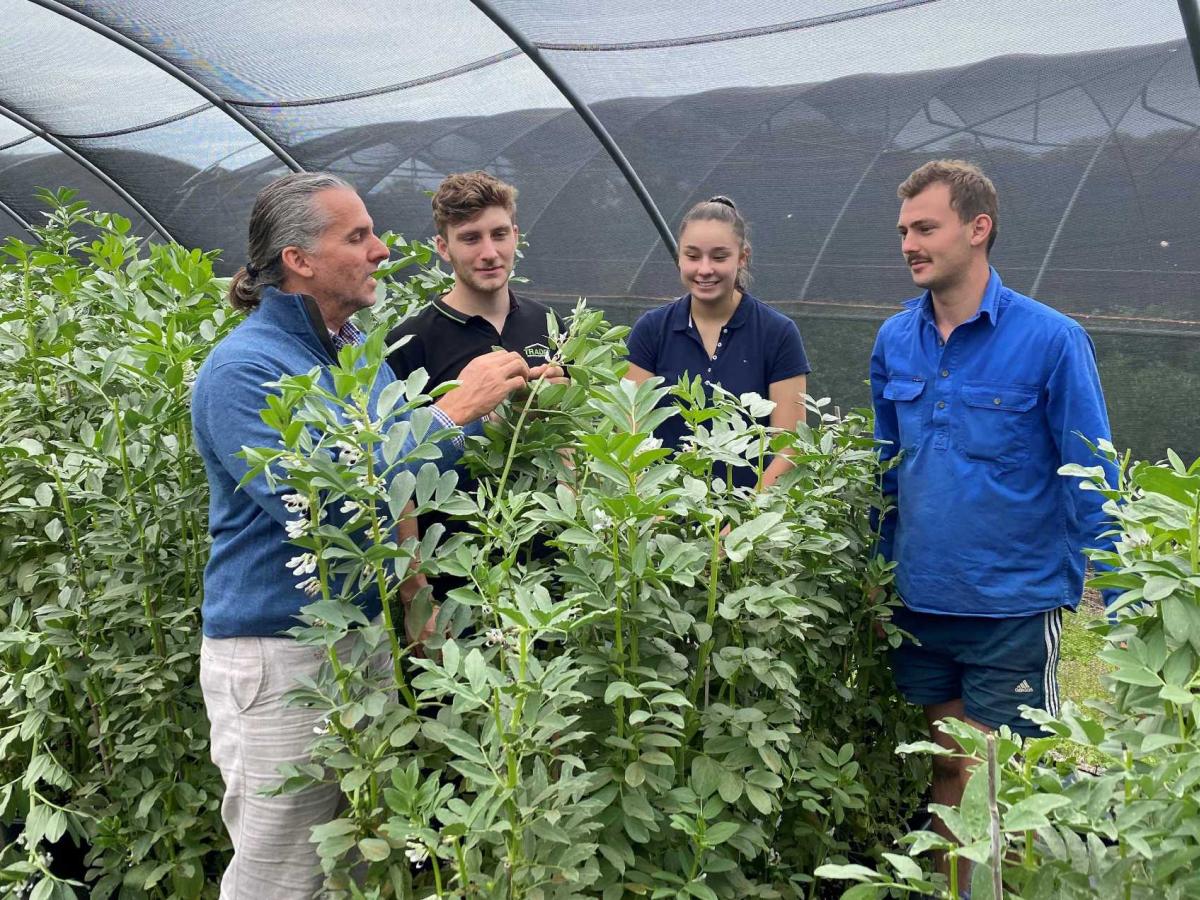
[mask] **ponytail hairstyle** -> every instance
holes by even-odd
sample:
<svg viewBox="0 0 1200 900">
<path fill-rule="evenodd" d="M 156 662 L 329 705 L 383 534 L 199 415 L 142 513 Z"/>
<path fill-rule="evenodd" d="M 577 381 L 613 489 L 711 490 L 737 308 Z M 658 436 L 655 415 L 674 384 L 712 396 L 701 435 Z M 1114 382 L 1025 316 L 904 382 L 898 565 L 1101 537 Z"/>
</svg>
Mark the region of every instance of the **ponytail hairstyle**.
<svg viewBox="0 0 1200 900">
<path fill-rule="evenodd" d="M 751 278 L 748 267 L 751 246 L 748 238 L 749 226 L 730 197 L 722 195 L 715 195 L 706 200 L 696 204 L 685 214 L 679 226 L 678 239 L 682 241 L 683 234 L 687 226 L 694 221 L 718 221 L 728 224 L 732 229 L 742 251 L 746 253 L 746 262 L 739 265 L 734 286 L 739 290 L 745 291 L 749 286 Z"/>
<path fill-rule="evenodd" d="M 315 202 L 316 195 L 326 189 L 354 189 L 347 181 L 333 174 L 301 172 L 287 175 L 267 185 L 257 195 L 250 218 L 246 265 L 235 274 L 229 284 L 228 297 L 231 304 L 237 311 L 248 312 L 260 305 L 262 289 L 269 286 L 279 287 L 285 276 L 281 255 L 285 248 L 292 246 L 311 252 L 328 224 L 328 218 Z"/>
</svg>

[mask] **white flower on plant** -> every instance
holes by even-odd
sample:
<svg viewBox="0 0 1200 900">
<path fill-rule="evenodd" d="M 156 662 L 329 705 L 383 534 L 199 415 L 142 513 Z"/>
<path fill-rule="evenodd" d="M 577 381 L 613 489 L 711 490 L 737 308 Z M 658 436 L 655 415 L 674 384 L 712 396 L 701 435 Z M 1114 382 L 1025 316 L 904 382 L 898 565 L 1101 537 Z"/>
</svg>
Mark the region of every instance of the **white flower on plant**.
<svg viewBox="0 0 1200 900">
<path fill-rule="evenodd" d="M 776 866 L 780 864 L 781 860 L 781 856 L 777 849 L 773 847 L 769 847 L 767 853 L 767 861 L 769 865 Z"/>
<path fill-rule="evenodd" d="M 340 513 L 349 516 L 356 516 L 362 511 L 362 505 L 356 501 L 351 499 L 346 499 L 340 508 Z"/>
<path fill-rule="evenodd" d="M 307 512 L 310 506 L 308 498 L 300 494 L 287 494 L 280 497 L 288 512 L 294 514 Z"/>
<path fill-rule="evenodd" d="M 607 530 L 613 526 L 613 520 L 609 514 L 603 509 L 597 509 L 594 514 L 594 528 L 601 530 Z"/>
<path fill-rule="evenodd" d="M 481 607 L 481 611 L 482 615 L 487 616 L 491 616 L 494 612 L 493 608 L 490 604 L 484 603 Z"/>
<path fill-rule="evenodd" d="M 196 378 L 196 369 L 194 363 L 190 360 L 185 360 L 182 365 L 183 376 L 182 377 L 182 382 L 185 388 L 190 388 L 194 385 Z"/>
<path fill-rule="evenodd" d="M 507 645 L 507 639 L 502 629 L 494 628 L 488 631 L 485 637 L 486 643 L 490 646 Z"/>
<path fill-rule="evenodd" d="M 310 576 L 309 578 L 297 583 L 296 587 L 310 597 L 314 597 L 321 593 L 321 582 L 318 578 Z"/>
<path fill-rule="evenodd" d="M 635 452 L 637 454 L 659 449 L 662 447 L 662 440 L 654 437 L 648 437 L 639 444 Z"/>
<path fill-rule="evenodd" d="M 293 573 L 296 576 L 308 575 L 316 571 L 317 561 L 315 554 L 311 553 L 303 553 L 288 560 L 286 565 Z"/>
<path fill-rule="evenodd" d="M 412 840 L 406 842 L 405 855 L 412 865 L 419 865 L 429 858 L 429 850 L 423 843 Z"/>
<path fill-rule="evenodd" d="M 308 532 L 311 522 L 305 518 L 298 519 L 290 519 L 285 522 L 285 530 L 289 540 L 295 540 L 303 536 Z"/>
<path fill-rule="evenodd" d="M 344 442 L 339 441 L 336 445 L 339 450 L 338 462 L 345 466 L 353 466 L 358 463 L 362 456 L 362 451 L 360 447 Z"/>
</svg>

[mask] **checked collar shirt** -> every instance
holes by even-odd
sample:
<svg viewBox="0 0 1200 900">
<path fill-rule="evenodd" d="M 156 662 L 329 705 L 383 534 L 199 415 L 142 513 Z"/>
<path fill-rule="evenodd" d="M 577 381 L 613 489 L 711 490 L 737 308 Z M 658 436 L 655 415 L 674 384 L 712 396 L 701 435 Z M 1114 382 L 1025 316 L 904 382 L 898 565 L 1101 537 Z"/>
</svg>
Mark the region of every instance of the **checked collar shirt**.
<svg viewBox="0 0 1200 900">
<path fill-rule="evenodd" d="M 896 563 L 896 586 L 906 605 L 919 612 L 1004 618 L 1029 615 L 1065 606 L 1073 609 L 1081 599 L 1086 547 L 1112 547 L 1101 493 L 1081 489 L 1079 479 L 1057 474 L 1064 463 L 1106 467 L 1111 480 L 1114 468 L 1088 446 L 1111 436 L 1091 340 L 1078 322 L 1004 286 L 993 269 L 979 311 L 943 341 L 936 327 L 929 292 L 910 301 L 880 328 L 871 359 L 870 378 L 880 452 L 884 462 L 900 454 L 900 462 L 883 476 L 883 492 L 895 506 L 881 524 L 880 553 Z"/>
</svg>

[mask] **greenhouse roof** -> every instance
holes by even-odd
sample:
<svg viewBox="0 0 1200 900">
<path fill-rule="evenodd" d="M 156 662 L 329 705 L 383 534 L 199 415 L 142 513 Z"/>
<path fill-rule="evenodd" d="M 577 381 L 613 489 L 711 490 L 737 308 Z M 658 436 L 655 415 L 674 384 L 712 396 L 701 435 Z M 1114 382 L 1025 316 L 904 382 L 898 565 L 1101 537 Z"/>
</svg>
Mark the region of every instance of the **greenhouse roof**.
<svg viewBox="0 0 1200 900">
<path fill-rule="evenodd" d="M 875 324 L 912 290 L 895 241 L 896 185 L 915 165 L 935 156 L 965 156 L 981 164 L 997 183 L 1002 203 L 995 262 L 1009 284 L 1082 319 L 1093 334 L 1200 335 L 1194 290 L 1200 266 L 1195 210 L 1200 207 L 1200 90 L 1182 13 L 1195 14 L 1195 0 L 977 3 L 972 0 L 797 0 L 751 4 L 690 0 L 361 2 L 351 5 L 257 0 L 234 5 L 197 0 L 0 0 L 0 233 L 18 234 L 41 219 L 34 187 L 76 186 L 92 204 L 126 214 L 145 236 L 223 250 L 222 271 L 232 272 L 242 261 L 249 208 L 257 188 L 290 169 L 332 170 L 356 184 L 379 226 L 416 238 L 432 231 L 427 194 L 448 172 L 483 167 L 513 182 L 520 190 L 519 222 L 531 245 L 521 270 L 534 293 L 563 298 L 584 295 L 632 312 L 677 291 L 669 232 L 689 205 L 716 192 L 733 196 L 752 224 L 757 291 L 804 322 L 851 319 Z"/>
</svg>

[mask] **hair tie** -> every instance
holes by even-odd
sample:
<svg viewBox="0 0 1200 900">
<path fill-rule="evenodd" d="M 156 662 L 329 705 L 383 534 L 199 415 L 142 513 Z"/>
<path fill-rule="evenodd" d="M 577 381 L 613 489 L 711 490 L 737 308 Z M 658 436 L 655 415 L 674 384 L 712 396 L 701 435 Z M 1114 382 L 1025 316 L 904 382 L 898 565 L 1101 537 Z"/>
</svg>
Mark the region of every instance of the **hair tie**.
<svg viewBox="0 0 1200 900">
<path fill-rule="evenodd" d="M 736 206 L 733 200 L 726 196 L 722 195 L 716 195 L 709 198 L 706 202 L 719 204 L 727 206 L 732 209 L 736 210 Z"/>
<path fill-rule="evenodd" d="M 246 273 L 249 278 L 254 279 L 260 274 L 261 270 L 247 261 L 245 268 Z"/>
</svg>

